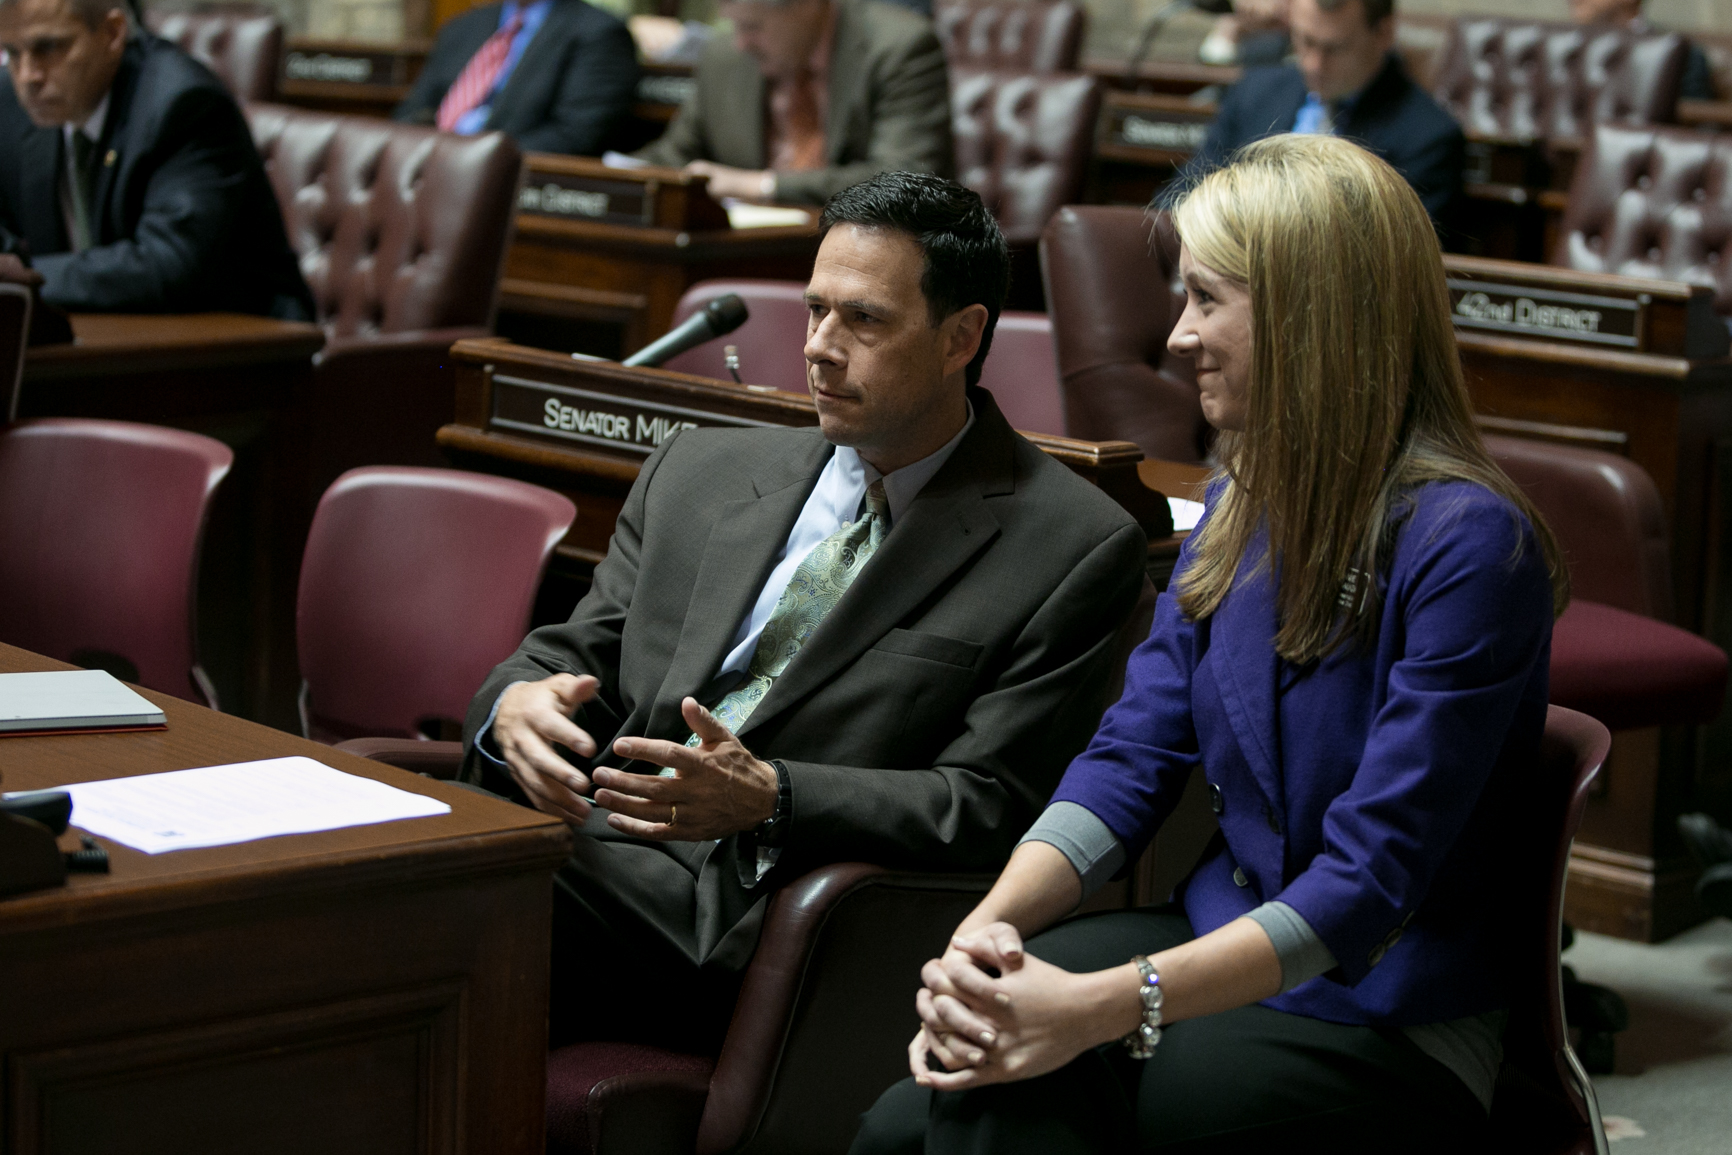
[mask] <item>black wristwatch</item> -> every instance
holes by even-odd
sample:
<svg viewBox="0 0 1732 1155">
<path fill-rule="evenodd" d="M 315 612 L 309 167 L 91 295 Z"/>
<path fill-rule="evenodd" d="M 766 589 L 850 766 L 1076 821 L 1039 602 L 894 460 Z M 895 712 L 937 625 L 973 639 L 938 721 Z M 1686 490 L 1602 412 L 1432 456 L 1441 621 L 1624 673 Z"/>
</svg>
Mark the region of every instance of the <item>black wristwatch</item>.
<svg viewBox="0 0 1732 1155">
<path fill-rule="evenodd" d="M 758 845 L 772 848 L 781 846 L 785 841 L 792 808 L 792 793 L 790 777 L 786 766 L 779 760 L 772 760 L 771 764 L 776 770 L 778 781 L 777 801 L 772 816 L 761 823 L 755 835 Z"/>
</svg>

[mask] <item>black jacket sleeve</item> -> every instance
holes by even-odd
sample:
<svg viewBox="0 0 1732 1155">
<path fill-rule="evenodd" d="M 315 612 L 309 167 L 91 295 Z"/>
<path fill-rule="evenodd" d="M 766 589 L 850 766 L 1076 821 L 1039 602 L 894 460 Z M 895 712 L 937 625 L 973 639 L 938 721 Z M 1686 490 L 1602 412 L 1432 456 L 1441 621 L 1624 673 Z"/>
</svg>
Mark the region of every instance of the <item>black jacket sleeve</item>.
<svg viewBox="0 0 1732 1155">
<path fill-rule="evenodd" d="M 557 82 L 549 116 L 537 126 L 515 134 L 518 144 L 526 151 L 595 156 L 602 151 L 619 121 L 629 112 L 635 97 L 639 76 L 635 45 L 624 23 L 609 19 L 593 21 L 582 37 L 575 38 Z"/>
</svg>

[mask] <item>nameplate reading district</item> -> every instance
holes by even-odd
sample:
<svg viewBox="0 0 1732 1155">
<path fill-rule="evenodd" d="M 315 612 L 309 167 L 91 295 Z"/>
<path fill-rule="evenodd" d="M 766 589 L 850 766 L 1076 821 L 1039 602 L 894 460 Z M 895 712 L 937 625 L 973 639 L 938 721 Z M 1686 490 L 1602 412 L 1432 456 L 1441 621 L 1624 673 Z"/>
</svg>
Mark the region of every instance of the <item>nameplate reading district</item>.
<svg viewBox="0 0 1732 1155">
<path fill-rule="evenodd" d="M 525 185 L 520 192 L 518 207 L 520 212 L 635 226 L 648 226 L 654 223 L 654 198 L 652 189 L 644 184 L 542 172 L 532 169 L 526 174 Z"/>
<path fill-rule="evenodd" d="M 1189 155 L 1196 152 L 1202 145 L 1208 130 L 1208 117 L 1189 119 L 1180 114 L 1169 114 L 1113 109 L 1111 137 L 1117 144 Z"/>
<path fill-rule="evenodd" d="M 286 79 L 292 80 L 359 85 L 387 85 L 392 82 L 394 58 L 389 55 L 339 55 L 326 52 L 312 53 L 295 50 L 287 53 L 284 59 L 283 72 Z"/>
<path fill-rule="evenodd" d="M 1640 345 L 1646 297 L 1620 298 L 1453 278 L 1447 281 L 1456 328 L 1522 334 L 1553 341 L 1635 349 Z"/>
<path fill-rule="evenodd" d="M 492 379 L 493 411 L 489 427 L 533 435 L 540 438 L 580 443 L 612 450 L 633 452 L 646 456 L 677 430 L 705 427 L 777 427 L 775 423 L 653 402 L 572 387 L 495 374 Z"/>
</svg>

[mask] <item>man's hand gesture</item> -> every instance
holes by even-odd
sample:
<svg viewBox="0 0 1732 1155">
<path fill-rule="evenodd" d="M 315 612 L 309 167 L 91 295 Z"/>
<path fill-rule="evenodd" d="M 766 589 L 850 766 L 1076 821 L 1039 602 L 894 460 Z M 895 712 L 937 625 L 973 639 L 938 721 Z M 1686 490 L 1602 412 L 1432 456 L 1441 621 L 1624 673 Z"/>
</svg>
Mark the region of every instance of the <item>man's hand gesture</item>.
<svg viewBox="0 0 1732 1155">
<path fill-rule="evenodd" d="M 775 767 L 754 757 L 728 729 L 694 699 L 688 696 L 682 703 L 682 716 L 702 742 L 696 747 L 647 738 L 620 738 L 612 749 L 621 756 L 673 769 L 673 777 L 637 774 L 605 768 L 595 770 L 595 802 L 611 812 L 607 822 L 617 830 L 647 839 L 693 841 L 720 838 L 755 827 L 774 815 L 779 781 Z"/>
<path fill-rule="evenodd" d="M 572 715 L 584 703 L 595 697 L 601 683 L 594 677 L 559 674 L 539 681 L 513 684 L 502 694 L 492 728 L 493 738 L 511 774 L 537 809 L 580 825 L 588 818 L 592 805 L 582 795 L 591 782 L 552 747 L 554 743 L 566 746 L 581 757 L 592 757 L 598 748 L 592 737 L 572 722 Z"/>
</svg>

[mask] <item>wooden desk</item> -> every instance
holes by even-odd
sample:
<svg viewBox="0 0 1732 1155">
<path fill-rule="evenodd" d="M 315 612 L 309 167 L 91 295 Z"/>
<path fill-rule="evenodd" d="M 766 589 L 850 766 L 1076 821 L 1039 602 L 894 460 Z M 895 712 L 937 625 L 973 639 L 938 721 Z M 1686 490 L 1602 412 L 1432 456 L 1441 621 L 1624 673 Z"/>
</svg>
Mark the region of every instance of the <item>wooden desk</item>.
<svg viewBox="0 0 1732 1155">
<path fill-rule="evenodd" d="M 353 756 L 144 690 L 168 715 L 166 732 L 0 739 L 5 790 L 16 790 L 295 754 L 449 803 L 449 815 L 151 856 L 105 840 L 113 873 L 70 876 L 67 886 L 0 899 L 0 1054 L 7 1072 L 0 1131 L 13 1155 L 167 1155 L 193 1149 L 267 1153 L 542 1152 L 551 871 L 570 853 L 567 827 L 536 812 Z M 0 673 L 66 667 L 0 644 Z"/>
<path fill-rule="evenodd" d="M 314 357 L 325 341 L 319 326 L 234 314 L 140 316 L 83 314 L 72 317 L 76 343 L 28 351 L 18 415 L 98 417 L 174 426 L 216 437 L 236 451 L 236 465 L 218 496 L 206 534 L 200 582 L 202 656 L 224 709 L 296 730 L 293 621 L 296 576 L 310 514 L 304 495 L 307 449 L 304 406 Z"/>
<path fill-rule="evenodd" d="M 609 169 L 597 160 L 530 153 L 512 242 L 501 284 L 499 332 L 525 345 L 615 357 L 628 355 L 669 329 L 679 296 L 694 282 L 713 277 L 757 277 L 806 280 L 817 250 L 816 218 L 801 226 L 731 229 L 725 211 L 707 195 L 707 179 L 664 168 Z"/>
<path fill-rule="evenodd" d="M 603 558 L 624 499 L 649 453 L 674 430 L 707 426 L 812 426 L 818 421 L 810 397 L 654 369 L 632 369 L 611 362 L 583 361 L 498 340 L 461 341 L 452 349 L 457 375 L 456 421 L 438 432 L 439 445 L 458 467 L 519 477 L 564 492 L 579 507 L 576 522 L 556 550 L 555 565 L 571 578 L 586 583 L 588 572 Z M 1166 500 L 1139 477 L 1140 450 L 1126 442 L 1097 443 L 1026 433 L 1035 444 L 1116 499 L 1153 532 L 1148 569 L 1161 586 L 1177 558 L 1180 539 L 1171 534 Z"/>
<path fill-rule="evenodd" d="M 1653 476 L 1668 517 L 1676 623 L 1732 648 L 1732 541 L 1725 531 L 1725 496 L 1732 493 L 1732 369 L 1726 328 L 1712 312 L 1710 289 L 1676 283 L 1580 273 L 1544 266 L 1446 256 L 1459 350 L 1479 422 L 1486 431 L 1562 442 L 1628 456 Z M 1724 711 L 1718 724 L 1698 731 L 1685 728 L 1620 732 L 1574 849 L 1567 913 L 1575 926 L 1642 940 L 1663 938 L 1701 918 L 1689 890 L 1695 878 L 1675 831 L 1676 813 L 1732 798 L 1732 712 Z"/>
<path fill-rule="evenodd" d="M 289 105 L 350 115 L 387 117 L 406 96 L 424 65 L 432 44 L 426 40 L 413 40 L 395 44 L 293 37 L 286 42 L 277 85 L 278 100 Z"/>
</svg>

